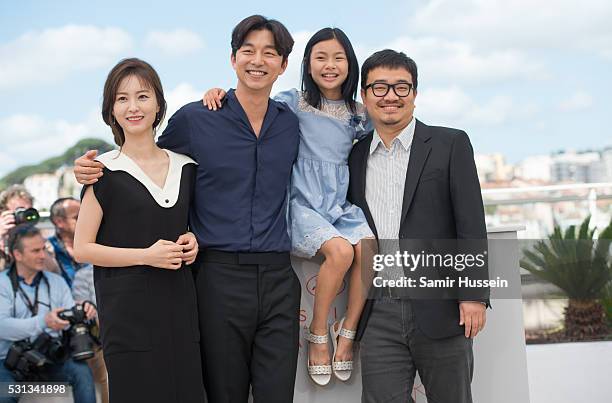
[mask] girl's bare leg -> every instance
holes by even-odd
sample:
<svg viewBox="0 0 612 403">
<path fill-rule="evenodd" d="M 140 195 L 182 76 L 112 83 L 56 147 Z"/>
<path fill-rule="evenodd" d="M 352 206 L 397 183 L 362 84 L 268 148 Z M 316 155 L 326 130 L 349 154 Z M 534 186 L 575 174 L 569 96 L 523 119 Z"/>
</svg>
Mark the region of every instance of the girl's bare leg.
<svg viewBox="0 0 612 403">
<path fill-rule="evenodd" d="M 354 259 L 354 253 L 353 246 L 346 240 L 342 238 L 336 237 L 325 242 L 320 248 L 320 252 L 324 255 L 325 259 L 319 270 L 315 291 L 315 295 L 313 311 L 313 317 L 310 326 L 311 333 L 318 335 L 326 335 L 328 332 L 327 320 L 331 306 L 342 284 L 344 278 Z M 330 364 L 331 358 L 327 344 L 318 344 L 310 343 L 308 351 L 309 353 L 310 365 L 325 365 Z"/>
<path fill-rule="evenodd" d="M 372 255 L 376 252 L 376 243 L 374 239 L 364 239 L 354 246 L 354 258 L 350 270 L 348 304 L 343 327 L 348 330 L 356 330 L 365 302 L 369 289 L 366 285 L 370 284 Z M 352 360 L 353 354 L 353 341 L 344 337 L 339 337 L 336 355 L 336 361 L 348 361 Z"/>
</svg>

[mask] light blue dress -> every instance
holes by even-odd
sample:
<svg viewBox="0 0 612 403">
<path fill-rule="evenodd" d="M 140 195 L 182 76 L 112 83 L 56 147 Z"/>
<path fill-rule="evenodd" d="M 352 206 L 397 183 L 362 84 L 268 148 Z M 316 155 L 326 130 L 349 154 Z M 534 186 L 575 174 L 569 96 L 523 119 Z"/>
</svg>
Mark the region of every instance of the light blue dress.
<svg viewBox="0 0 612 403">
<path fill-rule="evenodd" d="M 362 105 L 358 105 L 357 114 L 352 114 L 343 101 L 324 100 L 321 110 L 313 107 L 304 100 L 301 93 L 294 89 L 276 94 L 275 100 L 285 102 L 299 118 L 300 142 L 297 160 L 293 167 L 288 211 L 289 217 L 289 227 L 292 244 L 292 254 L 302 257 L 313 257 L 324 242 L 334 237 L 342 237 L 354 245 L 362 239 L 374 236 L 367 223 L 364 215 L 360 208 L 349 203 L 346 199 L 349 181 L 348 157 L 355 139 L 367 134 L 368 129 L 365 123 L 365 113 Z"/>
</svg>

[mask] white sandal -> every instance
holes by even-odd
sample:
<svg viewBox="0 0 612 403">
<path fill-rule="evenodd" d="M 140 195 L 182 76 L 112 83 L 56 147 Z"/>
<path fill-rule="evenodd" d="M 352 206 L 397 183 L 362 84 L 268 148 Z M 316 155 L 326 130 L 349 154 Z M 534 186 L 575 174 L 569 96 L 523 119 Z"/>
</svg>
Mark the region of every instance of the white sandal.
<svg viewBox="0 0 612 403">
<path fill-rule="evenodd" d="M 348 330 L 342 327 L 344 323 L 345 318 L 342 318 L 338 326 L 338 332 L 335 329 L 336 322 L 330 326 L 330 334 L 332 335 L 333 351 L 332 366 L 334 375 L 340 380 L 344 382 L 348 381 L 351 376 L 353 367 L 353 361 L 335 361 L 338 342 L 338 337 L 343 337 L 352 340 L 354 340 L 356 336 L 356 331 Z"/>
<path fill-rule="evenodd" d="M 309 355 L 307 358 L 307 369 L 310 377 L 314 383 L 320 386 L 325 386 L 331 381 L 332 365 L 310 365 Z M 323 335 L 316 335 L 310 332 L 309 328 L 304 338 L 310 343 L 317 344 L 327 344 L 329 340 L 327 334 Z"/>
</svg>

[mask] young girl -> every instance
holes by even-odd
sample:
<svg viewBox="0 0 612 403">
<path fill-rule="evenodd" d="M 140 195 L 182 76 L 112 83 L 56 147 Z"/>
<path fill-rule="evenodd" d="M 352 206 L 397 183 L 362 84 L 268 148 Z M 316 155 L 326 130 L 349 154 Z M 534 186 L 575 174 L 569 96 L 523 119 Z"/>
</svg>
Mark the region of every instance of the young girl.
<svg viewBox="0 0 612 403">
<path fill-rule="evenodd" d="M 310 342 L 308 364 L 308 371 L 314 382 L 322 386 L 330 382 L 332 372 L 341 381 L 349 380 L 352 370 L 353 341 L 364 301 L 361 272 L 362 239 L 374 238 L 362 211 L 346 201 L 349 180 L 348 157 L 355 139 L 367 133 L 364 127 L 365 115 L 363 107 L 355 101 L 359 77 L 359 67 L 352 45 L 342 30 L 335 28 L 323 28 L 312 36 L 306 46 L 302 66 L 302 91 L 290 90 L 279 94 L 274 98 L 284 102 L 298 115 L 300 128 L 300 144 L 298 158 L 293 167 L 289 207 L 289 216 L 293 253 L 298 256 L 311 258 L 319 251 L 325 259 L 319 270 L 315 292 L 313 316 L 306 339 Z M 330 327 L 334 350 L 331 360 L 328 352 L 327 320 L 331 305 L 341 286 L 346 273 L 350 269 L 348 309 L 344 318 Z M 203 98 L 210 110 L 221 106 L 221 99 L 226 93 L 219 88 L 209 90 Z"/>
<path fill-rule="evenodd" d="M 204 402 L 200 354 L 196 297 L 192 274 L 183 264 L 193 262 L 197 254 L 197 244 L 193 234 L 187 233 L 188 213 L 195 173 L 194 161 L 185 156 L 158 148 L 154 141 L 155 129 L 163 119 L 166 105 L 159 77 L 150 65 L 138 59 L 125 59 L 115 66 L 108 75 L 104 89 L 102 113 L 104 121 L 110 126 L 119 149 L 101 155 L 96 159 L 103 164 L 104 175 L 94 184 L 85 188 L 75 233 L 74 252 L 76 260 L 94 264 L 94 278 L 99 314 L 104 357 L 108 372 L 111 402 Z"/>
</svg>

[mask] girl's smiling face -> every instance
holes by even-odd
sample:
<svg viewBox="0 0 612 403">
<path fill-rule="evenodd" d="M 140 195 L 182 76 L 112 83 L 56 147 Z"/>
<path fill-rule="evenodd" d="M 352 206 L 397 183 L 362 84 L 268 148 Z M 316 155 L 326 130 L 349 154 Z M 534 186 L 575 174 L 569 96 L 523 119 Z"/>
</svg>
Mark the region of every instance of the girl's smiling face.
<svg viewBox="0 0 612 403">
<path fill-rule="evenodd" d="M 314 81 L 325 98 L 333 100 L 338 100 L 342 99 L 342 93 L 341 88 L 348 75 L 349 66 L 346 53 L 343 47 L 337 39 L 331 39 L 319 42 L 313 46 L 310 58 L 310 62 L 309 71 Z"/>
</svg>

